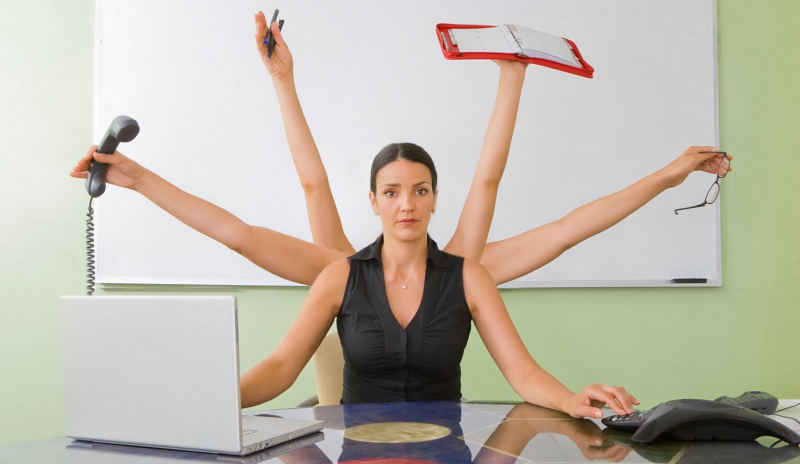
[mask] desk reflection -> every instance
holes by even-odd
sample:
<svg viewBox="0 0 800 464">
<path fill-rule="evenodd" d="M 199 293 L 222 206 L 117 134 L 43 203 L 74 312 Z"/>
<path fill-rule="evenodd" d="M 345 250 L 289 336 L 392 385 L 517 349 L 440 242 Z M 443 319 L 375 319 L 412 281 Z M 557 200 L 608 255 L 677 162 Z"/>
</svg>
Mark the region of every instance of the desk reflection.
<svg viewBox="0 0 800 464">
<path fill-rule="evenodd" d="M 630 434 L 603 428 L 599 421 L 573 418 L 558 412 L 528 404 L 502 404 L 439 402 L 339 405 L 256 413 L 325 421 L 323 432 L 247 456 L 241 457 L 78 442 L 70 442 L 64 450 L 64 460 L 47 462 L 90 463 L 110 462 L 175 464 L 190 461 L 258 464 L 263 463 L 305 464 L 360 463 L 381 464 L 464 463 L 485 464 L 589 462 L 675 463 L 686 464 L 717 462 L 758 464 L 800 463 L 800 448 L 787 445 L 770 447 L 776 440 L 771 439 L 760 442 L 665 442 L 642 444 L 630 442 Z M 378 431 L 373 438 L 364 433 L 357 435 L 347 432 L 366 425 Z M 426 437 L 426 429 L 437 432 Z"/>
<path fill-rule="evenodd" d="M 474 461 L 478 464 L 503 464 L 517 462 L 520 457 L 541 459 L 546 457 L 557 458 L 567 458 L 571 456 L 555 456 L 558 447 L 554 446 L 555 442 L 549 437 L 550 446 L 547 451 L 538 456 L 536 450 L 525 451 L 531 441 L 538 436 L 544 434 L 556 434 L 567 438 L 586 460 L 601 460 L 611 462 L 620 462 L 632 451 L 631 447 L 618 444 L 604 438 L 600 427 L 590 420 L 576 419 L 559 412 L 525 403 L 521 403 L 514 406 L 484 442 Z M 475 436 L 465 436 L 465 440 L 474 440 Z"/>
<path fill-rule="evenodd" d="M 144 463 L 151 464 L 158 463 L 169 464 L 189 461 L 211 463 L 242 464 L 258 464 L 269 462 L 273 458 L 288 453 L 293 450 L 309 446 L 324 439 L 324 435 L 321 431 L 316 433 L 245 456 L 222 455 L 206 453 L 120 445 L 77 441 L 73 441 L 66 446 L 64 456 L 64 462 L 72 464 L 86 464 L 116 462 L 128 464 L 135 464 Z"/>
</svg>

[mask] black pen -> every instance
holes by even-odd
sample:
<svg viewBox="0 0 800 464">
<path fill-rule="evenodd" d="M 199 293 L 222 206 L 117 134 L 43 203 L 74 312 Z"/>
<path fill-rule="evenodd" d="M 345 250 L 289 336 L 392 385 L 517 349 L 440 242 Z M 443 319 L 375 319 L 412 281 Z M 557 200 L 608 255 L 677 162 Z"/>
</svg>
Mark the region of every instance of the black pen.
<svg viewBox="0 0 800 464">
<path fill-rule="evenodd" d="M 271 54 L 271 49 L 274 48 L 274 41 L 271 32 L 271 26 L 276 20 L 279 13 L 279 9 L 275 9 L 271 20 L 268 25 L 268 31 L 264 40 L 263 44 L 268 46 L 268 59 Z"/>
</svg>

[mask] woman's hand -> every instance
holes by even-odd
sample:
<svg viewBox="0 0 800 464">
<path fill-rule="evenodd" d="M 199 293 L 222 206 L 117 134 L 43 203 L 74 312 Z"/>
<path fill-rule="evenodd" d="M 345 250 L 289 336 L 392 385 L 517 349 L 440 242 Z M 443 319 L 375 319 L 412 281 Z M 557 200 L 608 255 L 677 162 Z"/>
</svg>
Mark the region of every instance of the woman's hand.
<svg viewBox="0 0 800 464">
<path fill-rule="evenodd" d="M 106 182 L 119 186 L 131 189 L 134 189 L 146 170 L 145 168 L 129 158 L 118 152 L 112 155 L 98 153 L 96 144 L 89 149 L 86 155 L 79 160 L 77 165 L 73 169 L 69 176 L 76 178 L 87 178 L 92 159 L 98 162 L 109 164 L 109 166 L 106 176 Z"/>
<path fill-rule="evenodd" d="M 563 411 L 572 416 L 578 418 L 584 417 L 601 418 L 603 414 L 601 409 L 603 405 L 607 405 L 613 409 L 616 414 L 621 415 L 626 415 L 632 413 L 634 409 L 632 405 L 638 405 L 639 401 L 627 392 L 623 387 L 615 386 L 609 386 L 601 384 L 594 384 L 588 386 L 581 392 L 570 397 L 563 409 Z"/>
<path fill-rule="evenodd" d="M 666 177 L 667 187 L 675 187 L 684 181 L 691 172 L 696 171 L 702 171 L 714 174 L 718 173 L 724 157 L 718 153 L 713 153 L 719 151 L 717 148 L 709 146 L 691 146 L 681 156 L 662 169 Z M 728 158 L 732 159 L 733 155 L 727 154 Z M 729 165 L 727 171 L 729 173 L 732 169 Z"/>
<path fill-rule="evenodd" d="M 268 46 L 264 43 L 267 33 L 268 27 L 264 13 L 260 11 L 255 14 L 256 33 L 255 38 L 258 51 L 265 66 L 273 79 L 279 79 L 287 76 L 291 76 L 293 71 L 293 63 L 292 56 L 285 41 L 283 39 L 277 21 L 271 25 L 272 36 L 275 43 L 272 55 L 268 59 Z"/>
<path fill-rule="evenodd" d="M 523 61 L 500 59 L 493 60 L 493 62 L 499 66 L 501 70 L 510 70 L 524 73 L 529 63 Z"/>
</svg>

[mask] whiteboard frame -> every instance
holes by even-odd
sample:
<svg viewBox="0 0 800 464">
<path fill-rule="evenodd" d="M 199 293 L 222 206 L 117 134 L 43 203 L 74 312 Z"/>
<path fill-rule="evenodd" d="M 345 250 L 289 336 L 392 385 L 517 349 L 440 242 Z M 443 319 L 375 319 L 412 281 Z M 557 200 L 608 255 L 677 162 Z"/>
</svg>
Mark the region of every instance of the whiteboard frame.
<svg viewBox="0 0 800 464">
<path fill-rule="evenodd" d="M 533 280 L 523 278 L 501 285 L 505 288 L 570 287 L 649 287 L 722 286 L 721 245 L 721 223 L 719 202 L 714 204 L 717 242 L 715 252 L 717 275 L 708 279 L 707 284 L 673 284 L 670 280 L 654 279 L 608 279 L 586 280 L 577 279 L 557 280 Z M 119 284 L 150 284 L 222 286 L 246 286 L 297 285 L 271 276 L 266 280 L 260 277 L 249 278 L 240 276 L 228 279 L 218 276 L 213 278 L 183 277 L 165 278 L 108 273 L 99 268 L 97 282 L 110 289 Z M 101 85 L 100 65 L 99 65 L 102 10 L 103 0 L 96 0 L 95 17 L 95 49 L 94 72 L 96 89 L 94 109 L 95 140 L 102 134 L 104 121 L 100 120 L 100 106 L 97 92 Z M 717 8 L 717 0 L 705 0 L 710 2 L 713 10 L 712 31 L 714 86 L 714 131 L 715 145 L 719 146 L 719 96 L 718 73 Z M 102 205 L 98 205 L 97 210 L 98 216 L 102 215 Z M 358 248 L 362 244 L 353 244 Z"/>
</svg>

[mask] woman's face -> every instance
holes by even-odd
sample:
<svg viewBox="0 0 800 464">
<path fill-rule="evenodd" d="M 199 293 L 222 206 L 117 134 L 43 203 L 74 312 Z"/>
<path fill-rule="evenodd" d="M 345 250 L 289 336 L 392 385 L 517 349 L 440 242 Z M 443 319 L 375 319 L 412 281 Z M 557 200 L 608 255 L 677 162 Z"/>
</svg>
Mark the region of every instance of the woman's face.
<svg viewBox="0 0 800 464">
<path fill-rule="evenodd" d="M 415 240 L 426 236 L 428 225 L 436 204 L 436 193 L 432 188 L 432 180 L 430 171 L 426 165 L 400 158 L 386 165 L 377 172 L 376 179 L 376 192 L 370 192 L 370 199 L 373 210 L 379 215 L 383 226 L 384 237 L 390 236 L 403 241 Z"/>
</svg>

